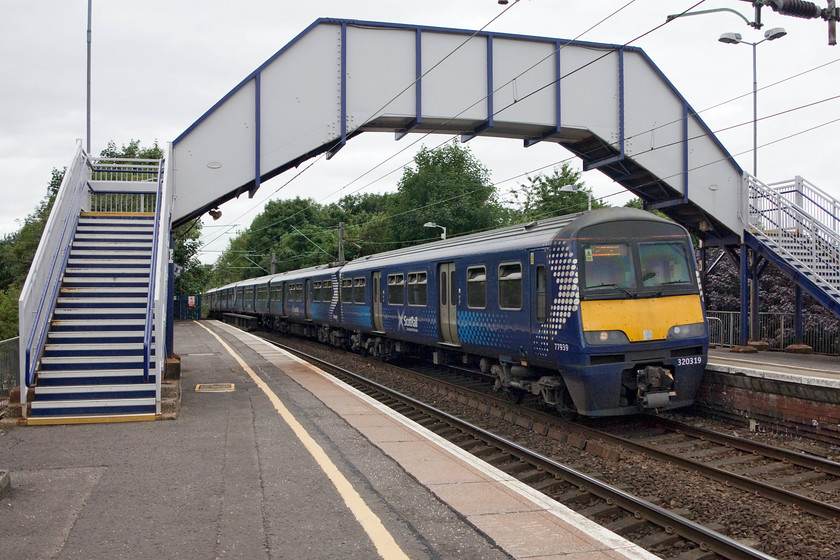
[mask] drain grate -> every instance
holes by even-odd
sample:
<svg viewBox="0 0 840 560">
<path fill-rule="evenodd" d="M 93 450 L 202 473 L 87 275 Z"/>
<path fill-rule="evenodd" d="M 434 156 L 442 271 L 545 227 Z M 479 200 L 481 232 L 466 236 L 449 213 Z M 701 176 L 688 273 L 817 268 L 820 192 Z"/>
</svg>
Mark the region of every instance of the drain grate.
<svg viewBox="0 0 840 560">
<path fill-rule="evenodd" d="M 235 383 L 208 383 L 204 384 L 198 384 L 194 387 L 196 392 L 230 392 L 234 391 L 235 387 Z"/>
</svg>

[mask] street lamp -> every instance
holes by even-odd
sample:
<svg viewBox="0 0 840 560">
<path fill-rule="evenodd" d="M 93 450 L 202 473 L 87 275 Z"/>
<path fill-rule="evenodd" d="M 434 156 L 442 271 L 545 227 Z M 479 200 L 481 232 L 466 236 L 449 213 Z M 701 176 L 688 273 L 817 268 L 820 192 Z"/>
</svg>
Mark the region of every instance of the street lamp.
<svg viewBox="0 0 840 560">
<path fill-rule="evenodd" d="M 440 228 L 442 231 L 441 235 L 441 239 L 444 240 L 446 239 L 446 227 L 442 226 L 439 225 L 433 222 L 426 222 L 423 227 L 428 228 Z"/>
<path fill-rule="evenodd" d="M 570 193 L 585 192 L 588 196 L 588 206 L 587 210 L 590 211 L 592 210 L 592 193 L 589 191 L 580 191 L 577 185 L 564 185 L 558 190 L 561 192 L 572 192 Z"/>
<path fill-rule="evenodd" d="M 753 176 L 757 177 L 757 78 L 756 49 L 758 45 L 766 41 L 772 41 L 782 37 L 787 34 L 784 28 L 776 27 L 767 30 L 764 34 L 765 38 L 757 42 L 751 42 L 742 40 L 741 34 L 732 32 L 724 33 L 718 38 L 720 42 L 728 44 L 747 44 L 752 46 L 753 60 L 753 160 Z"/>
</svg>

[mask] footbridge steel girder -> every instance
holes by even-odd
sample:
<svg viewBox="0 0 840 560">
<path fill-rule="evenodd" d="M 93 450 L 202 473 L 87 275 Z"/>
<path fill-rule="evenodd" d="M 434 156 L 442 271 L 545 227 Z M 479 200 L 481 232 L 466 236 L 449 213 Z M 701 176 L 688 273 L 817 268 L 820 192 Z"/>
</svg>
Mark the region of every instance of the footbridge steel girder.
<svg viewBox="0 0 840 560">
<path fill-rule="evenodd" d="M 460 134 L 465 141 L 478 135 L 522 139 L 526 147 L 542 141 L 558 142 L 581 158 L 586 169 L 598 169 L 713 244 L 740 242 L 743 230 L 742 170 L 678 91 L 640 48 L 550 38 L 350 20 L 319 19 L 242 81 L 173 142 L 175 197 L 173 223 L 183 223 L 246 191 L 252 196 L 262 182 L 324 152 L 331 158 L 352 136 L 369 131 L 394 132 L 397 139 L 411 132 Z"/>
</svg>

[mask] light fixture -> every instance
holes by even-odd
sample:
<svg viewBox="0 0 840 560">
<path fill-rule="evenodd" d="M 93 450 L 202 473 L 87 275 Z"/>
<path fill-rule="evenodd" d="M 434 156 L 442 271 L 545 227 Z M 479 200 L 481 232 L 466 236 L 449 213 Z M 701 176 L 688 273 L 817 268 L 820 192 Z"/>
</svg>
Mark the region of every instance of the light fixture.
<svg viewBox="0 0 840 560">
<path fill-rule="evenodd" d="M 219 219 L 221 217 L 222 213 L 219 208 L 215 208 L 208 211 L 209 215 L 213 218 L 214 221 Z"/>
<path fill-rule="evenodd" d="M 731 32 L 727 32 L 720 35 L 719 40 L 720 42 L 728 44 L 737 44 L 742 42 L 742 35 L 739 33 Z"/>
<path fill-rule="evenodd" d="M 564 185 L 558 190 L 561 192 L 566 192 L 575 193 L 582 192 L 588 195 L 588 211 L 592 211 L 592 199 L 593 197 L 591 192 L 587 191 L 581 191 L 578 187 L 578 185 Z"/>
<path fill-rule="evenodd" d="M 757 46 L 766 41 L 772 41 L 783 37 L 787 34 L 786 29 L 779 27 L 766 30 L 764 34 L 764 39 L 756 42 L 744 41 L 740 33 L 732 32 L 723 33 L 718 40 L 723 43 L 728 44 L 744 44 L 752 46 L 753 80 L 753 176 L 757 177 L 757 147 L 758 143 L 757 134 L 758 113 L 757 108 L 757 53 Z"/>
<path fill-rule="evenodd" d="M 426 222 L 423 227 L 428 228 L 440 228 L 442 231 L 441 235 L 441 239 L 444 240 L 446 239 L 446 227 L 442 226 L 439 225 L 433 222 Z"/>
<path fill-rule="evenodd" d="M 782 37 L 787 34 L 786 29 L 779 27 L 769 29 L 764 33 L 765 39 L 771 41 Z"/>
</svg>

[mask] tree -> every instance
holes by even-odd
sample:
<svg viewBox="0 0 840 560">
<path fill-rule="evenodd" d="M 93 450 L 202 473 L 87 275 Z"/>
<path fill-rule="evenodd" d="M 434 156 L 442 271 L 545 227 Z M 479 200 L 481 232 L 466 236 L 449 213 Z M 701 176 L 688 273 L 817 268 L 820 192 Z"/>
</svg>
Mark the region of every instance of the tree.
<svg viewBox="0 0 840 560">
<path fill-rule="evenodd" d="M 131 139 L 128 145 L 123 145 L 120 150 L 117 150 L 114 140 L 109 141 L 106 148 L 101 151 L 100 156 L 108 158 L 152 159 L 164 159 L 164 151 L 159 147 L 157 139 L 155 140 L 153 146 L 141 149 L 139 140 Z"/>
<path fill-rule="evenodd" d="M 529 184 L 521 184 L 519 191 L 513 193 L 515 198 L 521 202 L 520 219 L 524 221 L 542 219 L 553 216 L 558 216 L 587 210 L 592 193 L 591 189 L 586 189 L 581 181 L 581 172 L 573 169 L 569 163 L 563 163 L 561 167 L 554 169 L 552 175 L 548 176 L 541 174 L 534 177 L 528 177 Z M 609 205 L 596 200 L 592 200 L 592 208 L 601 208 Z M 568 192 L 560 189 L 567 186 L 574 187 L 575 192 Z"/>
<path fill-rule="evenodd" d="M 408 245 L 429 237 L 429 233 L 422 225 L 427 222 L 434 222 L 447 228 L 447 235 L 452 236 L 499 227 L 502 223 L 503 212 L 496 199 L 497 193 L 489 178 L 489 171 L 468 149 L 453 142 L 433 150 L 424 147 L 414 157 L 415 168 L 406 168 L 398 185 L 398 192 L 389 201 L 390 229 L 392 241 Z"/>
<path fill-rule="evenodd" d="M 180 273 L 175 277 L 174 293 L 179 294 L 191 295 L 203 293 L 210 278 L 210 272 L 199 260 L 197 256 L 201 246 L 200 238 L 201 232 L 201 222 L 197 220 L 191 224 L 180 226 L 174 230 L 173 261 L 176 266 L 180 268 Z"/>
</svg>

